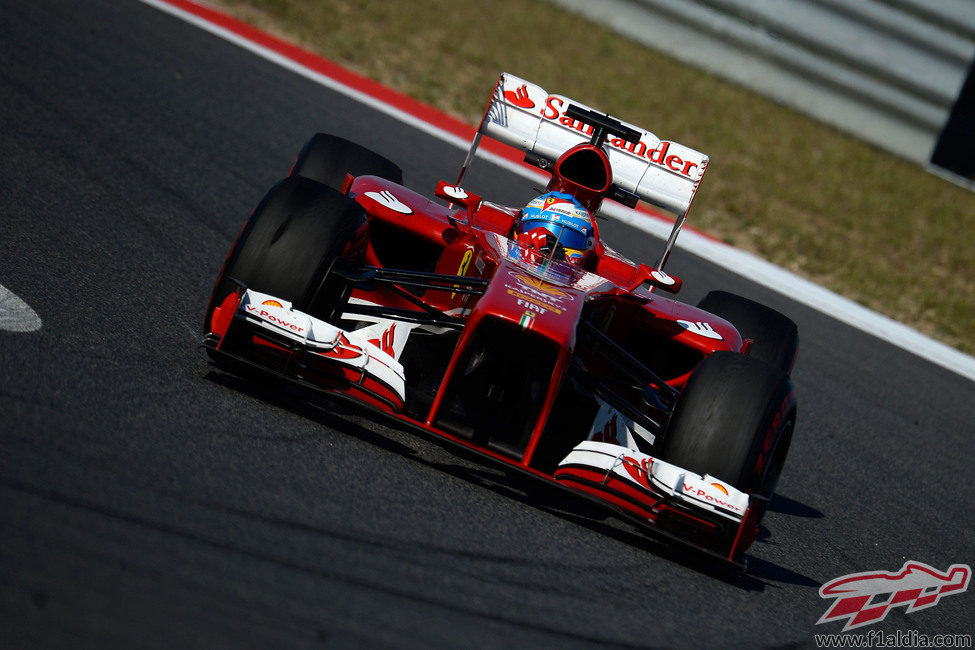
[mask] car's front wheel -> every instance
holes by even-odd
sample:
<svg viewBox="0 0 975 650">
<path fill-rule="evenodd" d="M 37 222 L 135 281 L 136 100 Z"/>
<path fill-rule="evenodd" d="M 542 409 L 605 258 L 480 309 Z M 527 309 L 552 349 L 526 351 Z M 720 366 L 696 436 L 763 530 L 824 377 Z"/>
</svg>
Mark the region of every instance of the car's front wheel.
<svg viewBox="0 0 975 650">
<path fill-rule="evenodd" d="M 305 177 L 289 177 L 272 188 L 253 212 L 233 245 L 216 283 L 206 314 L 205 329 L 210 332 L 213 311 L 238 284 L 291 302 L 294 308 L 328 320 L 335 316 L 330 312 L 340 298 L 345 283 L 329 282 L 328 271 L 336 261 L 356 255 L 363 247 L 362 239 L 366 234 L 366 217 L 361 205 L 337 191 Z"/>
<path fill-rule="evenodd" d="M 300 176 L 312 179 L 335 189 L 341 189 L 347 173 L 353 176 L 374 175 L 402 185 L 403 176 L 401 169 L 394 163 L 382 156 L 358 144 L 337 136 L 321 133 L 317 133 L 306 142 L 299 154 L 291 171 L 291 177 Z"/>
<path fill-rule="evenodd" d="M 749 299 L 725 291 L 712 291 L 705 296 L 698 305 L 701 309 L 718 316 L 732 323 L 743 337 L 752 341 L 747 354 L 752 357 L 760 359 L 790 374 L 798 349 L 798 333 L 796 324 L 786 316 L 775 310 Z"/>
<path fill-rule="evenodd" d="M 782 470 L 794 430 L 796 418 L 796 401 L 791 382 L 784 372 L 762 361 L 733 352 L 719 351 L 708 356 L 698 365 L 678 399 L 659 452 L 662 459 L 699 474 L 709 474 L 743 491 L 770 499 Z M 759 520 L 764 511 L 764 501 L 754 503 Z"/>
</svg>

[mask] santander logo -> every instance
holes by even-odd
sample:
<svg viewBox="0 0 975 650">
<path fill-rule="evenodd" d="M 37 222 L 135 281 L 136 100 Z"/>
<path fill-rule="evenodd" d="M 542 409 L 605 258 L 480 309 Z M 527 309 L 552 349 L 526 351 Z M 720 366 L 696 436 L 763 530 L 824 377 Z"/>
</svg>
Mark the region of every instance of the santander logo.
<svg viewBox="0 0 975 650">
<path fill-rule="evenodd" d="M 444 193 L 449 196 L 456 199 L 461 200 L 468 198 L 469 194 L 462 188 L 454 186 L 449 185 L 445 185 L 443 188 Z"/>
<path fill-rule="evenodd" d="M 696 322 L 684 320 L 677 320 L 676 322 L 687 330 L 701 337 L 717 340 L 723 340 L 722 335 L 716 331 L 710 323 L 701 321 Z"/>
<path fill-rule="evenodd" d="M 970 565 L 957 564 L 951 565 L 943 572 L 921 562 L 907 561 L 898 572 L 874 571 L 845 575 L 824 584 L 819 591 L 820 596 L 825 599 L 836 598 L 835 602 L 819 620 L 817 624 L 846 620 L 844 631 L 883 621 L 892 608 L 906 605 L 906 613 L 935 606 L 943 596 L 960 594 L 967 590 L 971 575 Z"/>
<path fill-rule="evenodd" d="M 324 356 L 339 359 L 352 359 L 360 357 L 364 352 L 361 348 L 351 343 L 344 333 L 340 332 L 337 339 L 334 347 L 330 350 L 321 354 Z"/>
<path fill-rule="evenodd" d="M 649 481 L 653 460 L 652 458 L 646 457 L 639 461 L 629 456 L 625 456 L 623 466 L 626 471 L 636 482 L 647 487 L 652 487 Z"/>
<path fill-rule="evenodd" d="M 656 269 L 651 272 L 651 276 L 656 280 L 662 284 L 669 286 L 674 285 L 676 282 L 673 277 L 670 276 L 662 270 Z"/>
<path fill-rule="evenodd" d="M 398 213 L 408 215 L 413 214 L 413 210 L 388 190 L 384 190 L 380 192 L 365 192 L 365 196 L 370 198 L 384 206 Z"/>
<path fill-rule="evenodd" d="M 535 107 L 535 104 L 529 96 L 526 84 L 523 84 L 515 90 L 504 90 L 504 98 L 510 103 L 524 109 L 530 109 Z"/>
<path fill-rule="evenodd" d="M 704 166 L 693 160 L 685 160 L 679 155 L 670 151 L 671 141 L 660 141 L 654 149 L 641 139 L 635 144 L 616 137 L 606 139 L 607 144 L 620 151 L 649 162 L 671 172 L 690 179 L 699 179 L 704 171 Z M 566 98 L 556 95 L 548 95 L 539 114 L 544 119 L 558 123 L 566 128 L 573 129 L 585 136 L 592 135 L 592 127 L 564 115 L 564 110 L 568 104 Z M 523 108 L 531 108 L 522 102 L 534 103 L 529 99 L 518 97 L 516 102 L 513 97 L 516 93 L 505 90 L 505 97 L 510 103 Z"/>
</svg>

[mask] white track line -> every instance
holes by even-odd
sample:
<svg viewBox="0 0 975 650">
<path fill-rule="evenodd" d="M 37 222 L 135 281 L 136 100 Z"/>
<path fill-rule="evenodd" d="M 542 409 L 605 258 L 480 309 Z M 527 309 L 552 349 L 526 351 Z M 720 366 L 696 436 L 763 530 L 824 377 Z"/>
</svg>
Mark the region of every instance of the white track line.
<svg viewBox="0 0 975 650">
<path fill-rule="evenodd" d="M 969 379 L 975 381 L 975 358 L 929 337 L 905 325 L 880 314 L 753 255 L 686 228 L 678 239 L 678 247 L 810 307 Z M 348 86 L 204 19 L 169 4 L 164 0 L 139 0 L 144 3 L 181 19 L 295 73 L 337 92 L 440 140 L 466 151 L 469 147 L 469 141 L 359 90 Z M 667 238 L 671 225 L 647 215 L 613 203 L 602 208 L 605 214 L 658 237 Z M 547 176 L 492 153 L 479 151 L 478 157 L 537 183 L 547 183 Z"/>
<path fill-rule="evenodd" d="M 32 332 L 41 328 L 42 324 L 41 318 L 37 314 L 29 305 L 4 286 L 0 284 L 0 330 L 15 332 Z"/>
</svg>

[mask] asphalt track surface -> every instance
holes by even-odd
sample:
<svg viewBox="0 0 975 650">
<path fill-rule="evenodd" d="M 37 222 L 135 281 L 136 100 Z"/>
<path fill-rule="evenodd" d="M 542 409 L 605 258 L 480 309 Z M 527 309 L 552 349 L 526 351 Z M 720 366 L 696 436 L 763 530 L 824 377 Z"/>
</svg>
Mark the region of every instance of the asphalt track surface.
<svg viewBox="0 0 975 650">
<path fill-rule="evenodd" d="M 3 2 L 0 40 L 0 283 L 36 310 L 44 325 L 34 333 L 0 331 L 0 645 L 7 648 L 62 647 L 811 647 L 814 633 L 839 631 L 840 624 L 815 625 L 830 603 L 818 597 L 818 585 L 846 573 L 898 569 L 909 559 L 941 569 L 975 560 L 972 475 L 973 383 L 678 250 L 667 269 L 685 280 L 684 299 L 694 302 L 712 287 L 734 290 L 788 312 L 799 324 L 802 342 L 794 379 L 800 401 L 800 422 L 786 470 L 744 577 L 729 576 L 696 556 L 638 534 L 628 525 L 446 447 L 347 409 L 312 406 L 293 390 L 245 382 L 211 368 L 199 347 L 203 311 L 216 273 L 246 215 L 270 185 L 286 173 L 300 144 L 315 131 L 338 132 L 386 154 L 406 168 L 407 184 L 423 192 L 455 174 L 463 153 L 141 3 L 117 0 Z M 907 616 L 901 607 L 867 630 L 973 633 L 975 595 L 966 592 Z M 533 193 L 523 180 L 481 162 L 466 185 L 475 192 L 517 205 Z M 631 258 L 655 260 L 661 243 L 621 224 L 605 222 L 602 236 Z"/>
</svg>

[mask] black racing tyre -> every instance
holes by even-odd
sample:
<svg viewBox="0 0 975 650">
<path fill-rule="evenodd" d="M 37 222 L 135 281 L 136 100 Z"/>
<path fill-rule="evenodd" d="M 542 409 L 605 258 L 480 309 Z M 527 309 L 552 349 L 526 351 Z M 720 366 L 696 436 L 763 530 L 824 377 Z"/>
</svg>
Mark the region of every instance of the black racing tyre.
<svg viewBox="0 0 975 650">
<path fill-rule="evenodd" d="M 709 474 L 743 491 L 771 497 L 785 461 L 796 420 L 796 402 L 790 379 L 784 372 L 764 362 L 734 352 L 718 351 L 705 358 L 697 367 L 679 397 L 659 452 L 661 459 L 700 474 Z"/>
<path fill-rule="evenodd" d="M 329 320 L 333 315 L 329 310 L 341 296 L 344 284 L 327 281 L 328 272 L 334 262 L 361 249 L 358 239 L 365 234 L 366 215 L 360 205 L 338 191 L 303 177 L 289 177 L 272 188 L 257 206 L 232 247 L 216 284 L 206 313 L 205 330 L 209 331 L 212 312 L 235 287 L 234 279 L 242 283 L 248 288 L 291 301 L 294 308 Z"/>
<path fill-rule="evenodd" d="M 752 343 L 747 353 L 751 357 L 760 359 L 790 374 L 798 351 L 798 333 L 796 323 L 778 311 L 743 297 L 725 291 L 712 291 L 698 304 L 699 308 L 725 319 L 734 325 L 744 338 L 751 339 Z"/>
<path fill-rule="evenodd" d="M 335 189 L 341 189 L 346 173 L 354 176 L 375 175 L 402 185 L 403 174 L 400 168 L 388 159 L 360 145 L 340 137 L 317 132 L 302 148 L 289 176 L 301 176 L 315 180 Z"/>
</svg>

